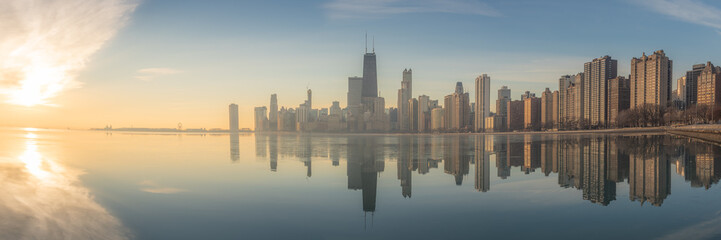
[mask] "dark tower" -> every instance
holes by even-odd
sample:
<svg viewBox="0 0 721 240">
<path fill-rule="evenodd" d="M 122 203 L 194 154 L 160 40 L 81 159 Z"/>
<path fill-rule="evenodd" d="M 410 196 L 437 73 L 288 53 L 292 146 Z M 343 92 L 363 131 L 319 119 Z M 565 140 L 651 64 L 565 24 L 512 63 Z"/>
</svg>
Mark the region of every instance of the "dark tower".
<svg viewBox="0 0 721 240">
<path fill-rule="evenodd" d="M 367 45 L 366 48 L 366 53 L 364 54 L 363 69 L 363 74 L 362 97 L 378 97 L 377 78 L 376 60 L 376 56 L 374 52 L 374 45 L 372 49 L 372 52 L 368 53 L 367 50 Z M 367 41 L 367 35 L 366 37 L 366 43 Z"/>
</svg>

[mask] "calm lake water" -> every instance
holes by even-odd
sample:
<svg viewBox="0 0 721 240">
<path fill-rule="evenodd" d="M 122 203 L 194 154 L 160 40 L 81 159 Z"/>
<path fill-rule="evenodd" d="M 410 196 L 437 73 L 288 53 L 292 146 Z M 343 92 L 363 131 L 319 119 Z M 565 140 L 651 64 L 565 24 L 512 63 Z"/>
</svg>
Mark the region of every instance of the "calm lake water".
<svg viewBox="0 0 721 240">
<path fill-rule="evenodd" d="M 164 134 L 18 129 L 1 129 L 0 136 L 0 239 L 420 239 L 521 238 L 544 239 L 721 239 L 721 191 L 717 185 L 721 175 L 721 147 L 676 136 L 635 134 L 625 135 L 332 135 L 261 134 L 236 135 Z"/>
</svg>

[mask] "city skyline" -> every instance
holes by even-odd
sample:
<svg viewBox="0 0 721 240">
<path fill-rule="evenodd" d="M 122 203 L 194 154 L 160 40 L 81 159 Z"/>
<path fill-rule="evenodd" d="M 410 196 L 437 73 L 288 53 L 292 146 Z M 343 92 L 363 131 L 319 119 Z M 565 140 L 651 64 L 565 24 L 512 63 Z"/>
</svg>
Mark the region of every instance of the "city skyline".
<svg viewBox="0 0 721 240">
<path fill-rule="evenodd" d="M 414 3 L 408 8 L 390 3 L 367 3 L 376 9 L 389 10 L 371 14 L 357 1 L 321 1 L 302 6 L 308 18 L 296 24 L 307 24 L 297 29 L 284 27 L 292 19 L 282 14 L 291 13 L 293 3 L 282 9 L 270 8 L 270 3 L 252 2 L 241 8 L 235 3 L 220 0 L 211 6 L 198 3 L 183 3 L 170 8 L 167 1 L 128 2 L 118 15 L 128 21 L 113 21 L 108 37 L 94 42 L 95 49 L 82 59 L 85 64 L 73 71 L 75 85 L 65 85 L 52 97 L 44 98 L 46 103 L 29 107 L 8 103 L 16 89 L 12 85 L 16 80 L 5 75 L 3 80 L 12 83 L 1 91 L 5 95 L 0 110 L 13 117 L 0 119 L 0 125 L 17 127 L 84 128 L 111 125 L 121 127 L 174 127 L 179 121 L 189 128 L 224 128 L 228 126 L 227 103 L 239 104 L 239 128 L 252 128 L 253 106 L 267 106 L 267 95 L 278 93 L 278 106 L 295 106 L 305 98 L 305 92 L 295 90 L 309 87 L 315 91 L 314 106 L 330 107 L 333 101 L 345 102 L 337 92 L 345 92 L 345 80 L 349 76 L 362 76 L 358 54 L 363 52 L 363 34 L 368 31 L 378 53 L 377 88 L 386 101 L 386 107 L 395 107 L 400 71 L 406 68 L 414 68 L 414 97 L 424 94 L 433 99 L 441 99 L 447 92 L 448 85 L 460 81 L 472 90 L 474 77 L 483 73 L 493 77 L 490 88 L 494 90 L 505 84 L 513 91 L 512 97 L 529 89 L 538 94 L 547 87 L 553 89 L 559 76 L 581 72 L 583 63 L 608 54 L 619 61 L 618 76 L 630 75 L 630 58 L 662 49 L 674 60 L 672 82 L 679 78 L 695 64 L 721 62 L 721 50 L 715 46 L 719 38 L 718 3 L 706 1 L 630 0 L 605 3 L 533 3 L 485 1 L 450 1 L 457 3 L 468 3 L 470 7 L 464 10 L 446 3 L 433 1 Z M 267 17 L 267 23 L 234 27 L 224 24 L 216 28 L 206 28 L 204 24 L 226 17 L 231 22 L 242 22 L 272 10 L 277 12 Z M 581 28 L 566 18 L 593 19 L 605 16 L 608 21 L 589 21 L 590 27 L 598 27 L 614 34 L 599 38 L 598 34 Z M 199 15 L 209 18 L 189 24 L 182 32 L 178 27 L 187 21 L 180 16 L 196 8 Z M 412 21 L 420 23 L 439 21 L 426 26 L 425 32 L 415 27 L 398 28 Z M 548 13 L 562 4 L 569 10 L 565 18 Z M 574 37 L 558 39 L 563 32 L 581 31 Z M 16 36 L 26 36 L 31 29 L 18 29 Z M 14 49 L 10 42 L 4 38 L 3 49 Z M 293 40 L 281 40 L 281 34 L 294 36 Z M 530 19 L 536 21 L 527 26 L 516 27 Z M 27 10 L 20 7 L 10 8 L 19 13 Z M 474 41 L 478 34 L 491 37 Z M 15 19 L 8 24 L 22 23 L 23 19 Z M 252 13 L 244 16 L 230 10 Z M 491 100 L 496 98 L 495 91 L 491 91 Z M 3 66 L 7 70 L 13 70 L 13 66 Z M 667 28 L 678 34 L 668 34 Z M 583 10 L 592 8 L 592 14 Z M 448 27 L 451 22 L 460 24 Z"/>
</svg>

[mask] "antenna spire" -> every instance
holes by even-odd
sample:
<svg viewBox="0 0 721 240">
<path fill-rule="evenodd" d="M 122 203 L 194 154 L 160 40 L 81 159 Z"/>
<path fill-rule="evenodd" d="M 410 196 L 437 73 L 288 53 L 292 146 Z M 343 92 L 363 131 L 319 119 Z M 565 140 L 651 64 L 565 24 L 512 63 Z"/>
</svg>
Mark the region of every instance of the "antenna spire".
<svg viewBox="0 0 721 240">
<path fill-rule="evenodd" d="M 372 52 L 375 53 L 374 48 L 374 35 L 372 38 Z"/>
<path fill-rule="evenodd" d="M 367 31 L 365 34 L 365 53 L 367 53 Z"/>
</svg>

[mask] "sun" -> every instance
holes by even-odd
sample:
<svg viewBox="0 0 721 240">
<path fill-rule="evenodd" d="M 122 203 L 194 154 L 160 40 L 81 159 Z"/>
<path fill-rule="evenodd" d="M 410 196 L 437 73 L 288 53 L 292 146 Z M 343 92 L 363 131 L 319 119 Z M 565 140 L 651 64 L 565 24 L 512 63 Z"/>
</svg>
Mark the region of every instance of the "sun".
<svg viewBox="0 0 721 240">
<path fill-rule="evenodd" d="M 47 101 L 62 90 L 64 85 L 63 83 L 66 77 L 64 69 L 60 67 L 54 67 L 42 64 L 43 65 L 33 65 L 29 66 L 24 69 L 25 77 L 19 84 L 21 85 L 8 93 L 8 103 L 29 107 L 39 105 L 52 105 Z"/>
</svg>

